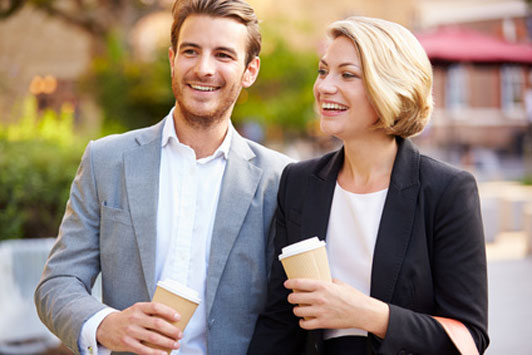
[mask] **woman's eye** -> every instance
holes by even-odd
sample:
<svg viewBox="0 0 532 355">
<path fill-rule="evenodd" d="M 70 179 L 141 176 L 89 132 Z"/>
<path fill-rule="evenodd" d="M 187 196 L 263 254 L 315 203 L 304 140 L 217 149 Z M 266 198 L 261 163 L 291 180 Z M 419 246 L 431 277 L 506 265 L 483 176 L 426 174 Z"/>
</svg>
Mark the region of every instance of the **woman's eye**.
<svg viewBox="0 0 532 355">
<path fill-rule="evenodd" d="M 318 75 L 322 76 L 325 75 L 327 74 L 325 73 L 327 73 L 325 69 L 318 69 Z"/>
<path fill-rule="evenodd" d="M 346 72 L 347 73 L 343 73 L 342 76 L 343 78 L 348 79 L 355 78 L 358 76 L 352 73 Z"/>
</svg>

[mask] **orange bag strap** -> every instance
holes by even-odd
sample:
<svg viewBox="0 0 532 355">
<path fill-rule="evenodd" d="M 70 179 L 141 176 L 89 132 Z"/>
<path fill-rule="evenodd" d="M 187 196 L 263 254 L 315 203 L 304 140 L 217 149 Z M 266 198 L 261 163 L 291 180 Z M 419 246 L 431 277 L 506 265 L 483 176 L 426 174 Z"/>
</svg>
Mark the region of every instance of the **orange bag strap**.
<svg viewBox="0 0 532 355">
<path fill-rule="evenodd" d="M 462 322 L 454 319 L 441 317 L 433 316 L 442 326 L 459 351 L 463 355 L 478 355 L 479 353 L 474 341 L 469 331 Z"/>
</svg>

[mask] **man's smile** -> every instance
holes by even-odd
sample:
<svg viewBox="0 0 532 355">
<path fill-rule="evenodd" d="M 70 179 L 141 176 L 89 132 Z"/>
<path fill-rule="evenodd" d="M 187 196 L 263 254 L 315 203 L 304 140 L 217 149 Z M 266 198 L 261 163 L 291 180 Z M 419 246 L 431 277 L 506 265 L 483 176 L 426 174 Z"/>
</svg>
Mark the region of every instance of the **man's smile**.
<svg viewBox="0 0 532 355">
<path fill-rule="evenodd" d="M 188 84 L 188 86 L 195 90 L 201 91 L 204 92 L 211 92 L 219 89 L 219 87 L 217 86 L 209 86 L 193 84 Z"/>
</svg>

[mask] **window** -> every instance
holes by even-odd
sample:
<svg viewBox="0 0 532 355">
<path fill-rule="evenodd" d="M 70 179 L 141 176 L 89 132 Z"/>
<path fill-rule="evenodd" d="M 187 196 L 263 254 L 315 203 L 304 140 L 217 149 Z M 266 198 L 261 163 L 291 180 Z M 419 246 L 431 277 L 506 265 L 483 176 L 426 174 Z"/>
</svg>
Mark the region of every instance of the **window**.
<svg viewBox="0 0 532 355">
<path fill-rule="evenodd" d="M 501 97 L 502 109 L 505 111 L 509 111 L 522 110 L 524 106 L 523 99 L 524 77 L 523 67 L 513 65 L 503 65 L 501 68 Z"/>
<path fill-rule="evenodd" d="M 447 74 L 446 97 L 445 103 L 447 109 L 452 110 L 460 109 L 468 107 L 469 97 L 469 88 L 467 74 L 467 69 L 461 64 L 454 64 L 449 66 Z"/>
<path fill-rule="evenodd" d="M 469 76 L 470 89 L 469 96 L 469 106 L 473 108 L 486 109 L 494 109 L 499 110 L 501 101 L 500 96 L 500 67 L 493 64 L 475 64 L 470 67 Z"/>
</svg>

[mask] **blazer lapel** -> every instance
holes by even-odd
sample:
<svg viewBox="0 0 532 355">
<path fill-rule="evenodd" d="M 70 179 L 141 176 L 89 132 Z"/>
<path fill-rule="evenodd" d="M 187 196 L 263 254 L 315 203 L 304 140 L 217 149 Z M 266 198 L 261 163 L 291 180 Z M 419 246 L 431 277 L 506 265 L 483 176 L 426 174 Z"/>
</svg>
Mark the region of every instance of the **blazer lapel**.
<svg viewBox="0 0 532 355">
<path fill-rule="evenodd" d="M 301 223 L 301 238 L 304 239 L 316 236 L 321 240 L 325 240 L 328 224 L 331 206 L 338 174 L 344 159 L 344 150 L 341 149 L 331 155 L 331 159 L 327 160 L 325 165 L 317 169 L 315 173 L 309 176 L 309 180 L 308 184 L 310 192 L 306 195 L 302 210 Z"/>
<path fill-rule="evenodd" d="M 212 236 L 206 287 L 206 310 L 209 315 L 223 270 L 234 243 L 238 235 L 262 175 L 262 170 L 249 162 L 255 155 L 241 136 L 233 130 L 233 136 L 222 183 Z"/>
<path fill-rule="evenodd" d="M 375 248 L 373 261 L 371 281 L 371 295 L 385 302 L 391 302 L 395 286 L 406 252 L 409 243 L 416 207 L 419 190 L 419 168 L 420 156 L 418 151 L 409 140 L 398 139 L 398 151 L 394 166 L 381 220 Z"/>
<path fill-rule="evenodd" d="M 308 176 L 308 189 L 309 193 L 305 196 L 302 210 L 301 221 L 301 239 L 317 236 L 320 240 L 325 240 L 327 231 L 331 207 L 338 174 L 343 163 L 344 159 L 344 148 L 330 154 L 329 158 L 324 160 L 325 164 L 319 166 L 314 173 Z M 306 343 L 306 354 L 321 354 L 323 345 L 323 329 L 317 329 L 309 331 Z"/>
<path fill-rule="evenodd" d="M 144 131 L 136 137 L 138 147 L 124 153 L 124 161 L 126 185 L 130 209 L 139 253 L 147 289 L 151 298 L 155 289 L 155 260 L 157 211 L 159 188 L 159 176 L 163 120 L 162 122 Z"/>
</svg>

